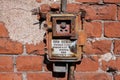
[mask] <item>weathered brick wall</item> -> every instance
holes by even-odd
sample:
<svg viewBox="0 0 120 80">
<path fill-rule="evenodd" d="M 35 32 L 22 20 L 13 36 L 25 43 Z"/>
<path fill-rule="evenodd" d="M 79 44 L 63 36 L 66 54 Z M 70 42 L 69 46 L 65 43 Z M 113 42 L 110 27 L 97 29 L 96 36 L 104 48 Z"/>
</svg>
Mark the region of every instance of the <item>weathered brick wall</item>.
<svg viewBox="0 0 120 80">
<path fill-rule="evenodd" d="M 69 2 L 67 6 L 67 11 L 70 12 L 78 12 L 82 9 L 86 11 L 86 14 L 85 19 L 83 25 L 87 33 L 87 41 L 85 45 L 83 58 L 81 62 L 81 64 L 76 65 L 75 76 L 76 80 L 120 80 L 120 29 L 120 4 L 120 0 L 69 0 Z M 41 42 L 34 45 L 34 41 L 33 44 L 23 43 L 19 41 L 20 40 L 16 41 L 10 37 L 9 32 L 10 32 L 7 27 L 6 22 L 4 22 L 4 20 L 0 22 L 0 80 L 66 80 L 66 78 L 57 78 L 53 77 L 51 71 L 48 70 L 46 64 L 44 64 L 44 57 L 39 55 L 44 53 L 44 43 Z M 59 8 L 59 0 L 37 0 L 33 2 L 38 2 L 38 4 L 42 6 L 41 7 L 42 12 L 47 12 L 52 8 Z M 37 37 L 36 35 L 32 37 Z M 0 10 L 1 12 L 1 7 Z M 34 34 L 36 33 L 31 33 Z"/>
</svg>

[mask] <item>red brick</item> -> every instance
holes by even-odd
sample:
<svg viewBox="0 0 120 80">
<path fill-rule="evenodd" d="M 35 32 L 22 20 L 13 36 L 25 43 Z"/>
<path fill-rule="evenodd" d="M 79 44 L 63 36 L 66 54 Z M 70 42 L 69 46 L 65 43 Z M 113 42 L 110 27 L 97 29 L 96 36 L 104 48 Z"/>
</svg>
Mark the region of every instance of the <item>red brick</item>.
<svg viewBox="0 0 120 80">
<path fill-rule="evenodd" d="M 19 73 L 0 73 L 0 80 L 22 80 L 22 75 Z"/>
<path fill-rule="evenodd" d="M 49 5 L 47 4 L 42 4 L 40 7 L 41 12 L 46 13 L 50 11 L 51 10 Z"/>
<path fill-rule="evenodd" d="M 115 40 L 114 47 L 114 53 L 116 54 L 120 54 L 120 40 Z"/>
<path fill-rule="evenodd" d="M 22 54 L 23 50 L 23 48 L 22 44 L 11 40 L 7 38 L 0 38 L 0 54 Z"/>
<path fill-rule="evenodd" d="M 49 6 L 53 9 L 59 9 L 60 8 L 60 4 L 53 3 Z"/>
<path fill-rule="evenodd" d="M 102 33 L 102 26 L 101 22 L 84 22 L 85 31 L 86 31 L 88 37 L 101 37 Z"/>
<path fill-rule="evenodd" d="M 54 79 L 51 73 L 28 73 L 27 76 L 27 80 L 56 80 L 55 77 Z"/>
<path fill-rule="evenodd" d="M 120 20 L 120 7 L 118 7 L 118 20 Z"/>
<path fill-rule="evenodd" d="M 119 27 L 120 23 L 120 22 L 106 22 L 104 25 L 105 35 L 106 37 L 119 38 L 120 36 L 120 25 Z"/>
<path fill-rule="evenodd" d="M 6 28 L 4 23 L 0 23 L 0 37 L 8 37 L 8 32 Z"/>
<path fill-rule="evenodd" d="M 120 75 L 115 75 L 114 78 L 114 80 L 120 80 Z"/>
<path fill-rule="evenodd" d="M 105 71 L 112 70 L 116 71 L 120 71 L 120 63 L 119 65 L 120 61 L 120 58 L 115 59 L 117 60 L 112 60 L 108 62 L 104 61 L 102 61 L 102 69 Z"/>
<path fill-rule="evenodd" d="M 66 77 L 61 78 L 57 78 L 57 80 L 67 80 L 67 74 Z"/>
<path fill-rule="evenodd" d="M 112 41 L 106 40 L 100 40 L 102 41 L 89 42 L 86 43 L 84 48 L 84 52 L 87 54 L 104 54 L 110 52 L 111 48 Z"/>
<path fill-rule="evenodd" d="M 111 3 L 120 3 L 120 0 L 104 0 L 104 2 Z"/>
<path fill-rule="evenodd" d="M 97 71 L 99 66 L 98 62 L 98 58 L 96 57 L 92 57 L 88 58 L 83 58 L 80 64 L 78 66 L 77 64 L 76 71 L 85 72 L 87 72 L 90 71 L 88 72 L 93 71 Z"/>
<path fill-rule="evenodd" d="M 26 45 L 26 49 L 28 54 L 44 54 L 44 45 L 45 47 L 44 43 L 41 42 L 41 43 L 35 45 L 33 44 L 28 44 Z"/>
<path fill-rule="evenodd" d="M 69 13 L 78 13 L 80 10 L 80 5 L 78 4 L 67 4 L 67 9 L 65 10 Z"/>
<path fill-rule="evenodd" d="M 76 73 L 75 75 L 76 79 L 74 80 L 112 80 L 112 76 L 108 74 L 104 73 Z"/>
<path fill-rule="evenodd" d="M 43 58 L 39 56 L 19 56 L 18 58 L 17 56 L 16 62 L 17 70 L 20 71 L 41 71 L 42 70 L 42 66 Z"/>
<path fill-rule="evenodd" d="M 85 19 L 90 20 L 116 20 L 117 14 L 117 6 L 113 4 L 108 4 L 104 5 L 83 5 L 79 8 L 85 10 L 86 12 L 86 14 Z M 112 11 L 112 12 L 111 13 L 111 11 Z"/>
<path fill-rule="evenodd" d="M 36 2 L 41 3 L 41 0 L 36 0 Z"/>
<path fill-rule="evenodd" d="M 98 2 L 100 0 L 74 0 L 77 2 L 90 2 L 88 3 L 93 2 Z"/>
<path fill-rule="evenodd" d="M 0 72 L 13 71 L 13 61 L 12 57 L 4 56 L 0 56 Z"/>
</svg>

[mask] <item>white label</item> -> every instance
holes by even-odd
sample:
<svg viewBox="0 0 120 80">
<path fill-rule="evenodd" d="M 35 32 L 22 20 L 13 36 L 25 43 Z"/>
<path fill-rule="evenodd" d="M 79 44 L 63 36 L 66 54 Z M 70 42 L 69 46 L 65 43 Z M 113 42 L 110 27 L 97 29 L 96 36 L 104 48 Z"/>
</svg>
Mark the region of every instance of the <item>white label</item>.
<svg viewBox="0 0 120 80">
<path fill-rule="evenodd" d="M 53 51 L 52 54 L 58 56 L 71 56 L 69 55 L 73 54 L 70 50 L 69 46 L 70 46 L 72 42 L 69 40 L 64 40 L 66 39 L 62 40 L 52 40 L 52 47 Z"/>
</svg>

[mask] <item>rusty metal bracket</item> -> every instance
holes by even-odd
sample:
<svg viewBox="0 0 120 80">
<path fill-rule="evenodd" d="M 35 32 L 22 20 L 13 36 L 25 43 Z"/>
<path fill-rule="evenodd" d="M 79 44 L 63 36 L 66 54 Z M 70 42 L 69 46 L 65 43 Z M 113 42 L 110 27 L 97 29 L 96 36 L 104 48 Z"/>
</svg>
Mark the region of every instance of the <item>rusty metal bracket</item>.
<svg viewBox="0 0 120 80">
<path fill-rule="evenodd" d="M 39 23 L 41 27 L 41 23 L 44 19 L 46 22 L 45 21 L 46 32 L 45 39 L 44 41 L 46 45 L 45 51 L 46 55 L 45 56 L 47 60 L 53 63 L 53 72 L 67 72 L 68 70 L 68 76 L 67 80 L 75 80 L 74 72 L 75 68 L 76 62 L 80 61 L 82 57 L 83 47 L 85 44 L 87 36 L 84 30 L 84 29 L 83 25 L 86 13 L 86 11 L 82 9 L 81 9 L 79 13 L 74 14 L 70 13 L 72 14 L 67 13 L 66 9 L 67 7 L 67 0 L 61 0 L 61 7 L 59 13 L 51 12 L 45 13 L 41 12 L 40 8 L 34 9 L 32 10 L 32 14 L 35 15 L 39 15 L 40 17 Z M 58 63 L 61 62 L 62 62 L 62 64 Z M 36 22 L 35 24 L 37 24 Z"/>
</svg>

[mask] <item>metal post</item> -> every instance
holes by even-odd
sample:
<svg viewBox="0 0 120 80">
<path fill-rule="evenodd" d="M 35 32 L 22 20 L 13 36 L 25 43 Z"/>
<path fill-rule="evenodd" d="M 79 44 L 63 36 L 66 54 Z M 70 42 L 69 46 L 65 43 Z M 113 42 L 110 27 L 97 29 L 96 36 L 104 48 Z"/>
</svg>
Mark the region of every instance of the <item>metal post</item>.
<svg viewBox="0 0 120 80">
<path fill-rule="evenodd" d="M 71 64 L 69 64 L 68 67 L 68 79 L 66 80 L 75 80 L 74 72 L 75 68 L 75 65 Z"/>
<path fill-rule="evenodd" d="M 65 13 L 66 12 L 67 0 L 61 0 L 61 12 Z"/>
</svg>

